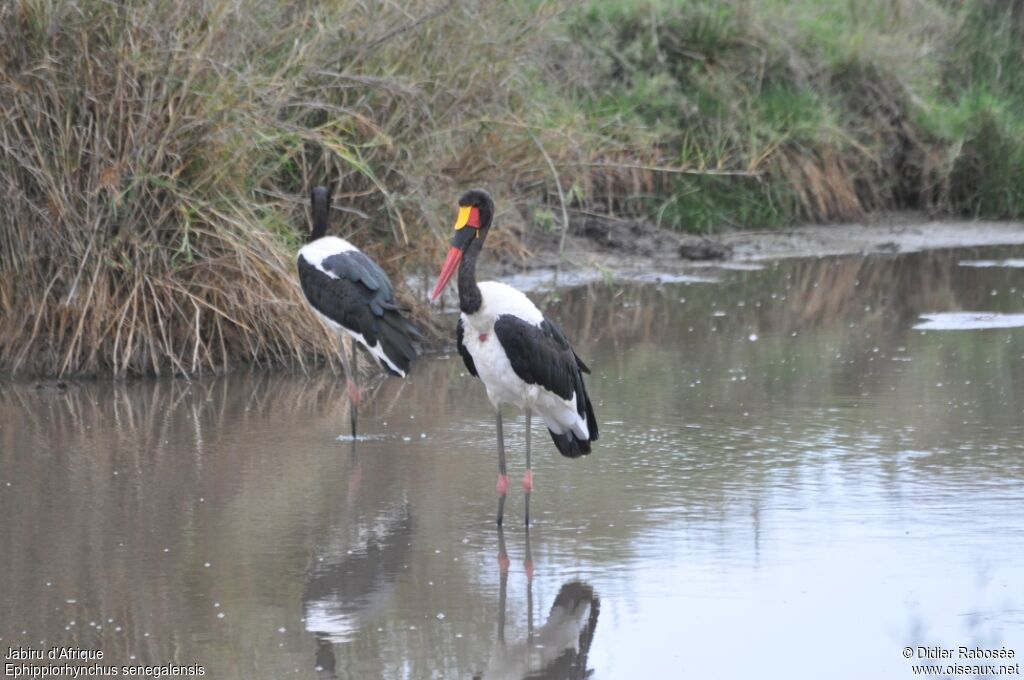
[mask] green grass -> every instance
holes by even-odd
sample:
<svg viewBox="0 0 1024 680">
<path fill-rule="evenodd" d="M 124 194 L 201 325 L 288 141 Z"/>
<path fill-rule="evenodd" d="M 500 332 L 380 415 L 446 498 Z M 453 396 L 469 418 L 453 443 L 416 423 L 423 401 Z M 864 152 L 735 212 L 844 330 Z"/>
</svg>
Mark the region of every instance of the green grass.
<svg viewBox="0 0 1024 680">
<path fill-rule="evenodd" d="M 658 182 L 659 195 L 624 206 L 637 212 L 656 210 L 663 224 L 695 231 L 849 219 L 878 209 L 919 209 L 972 216 L 1017 217 L 1024 213 L 1024 192 L 1020 188 L 1024 134 L 1020 119 L 1024 57 L 1020 12 L 1012 3 L 993 0 L 959 6 L 937 2 L 831 2 L 812 0 L 727 3 L 699 0 L 631 3 L 594 0 L 572 12 L 567 26 L 607 85 L 581 104 L 593 118 L 622 120 L 625 126 L 655 131 L 660 163 L 695 171 L 755 173 L 758 182 L 692 177 Z"/>
</svg>

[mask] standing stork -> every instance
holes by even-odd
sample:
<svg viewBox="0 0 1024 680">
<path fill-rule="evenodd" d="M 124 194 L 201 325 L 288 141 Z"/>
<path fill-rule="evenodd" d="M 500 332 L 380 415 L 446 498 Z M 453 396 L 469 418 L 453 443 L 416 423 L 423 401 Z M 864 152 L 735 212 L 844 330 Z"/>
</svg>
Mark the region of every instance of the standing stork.
<svg viewBox="0 0 1024 680">
<path fill-rule="evenodd" d="M 503 283 L 476 281 L 476 263 L 492 223 L 494 205 L 490 195 L 481 188 L 466 192 L 460 199 L 454 238 L 430 300 L 435 300 L 458 269 L 458 290 L 461 314 L 457 327 L 457 348 L 469 372 L 481 379 L 496 413 L 499 476 L 497 484 L 498 501 L 497 522 L 501 526 L 508 483 L 503 434 L 501 405 L 511 404 L 524 409 L 526 429 L 526 469 L 523 480 L 525 499 L 525 524 L 529 526 L 529 503 L 533 482 L 530 454 L 530 425 L 532 412 L 536 411 L 544 420 L 556 447 L 563 456 L 574 458 L 591 453 L 591 441 L 598 439 L 598 427 L 591 402 L 586 392 L 582 374 L 590 372 L 556 325 L 545 318 L 538 308 L 521 292 Z"/>
<path fill-rule="evenodd" d="M 346 240 L 333 236 L 325 236 L 331 199 L 329 188 L 317 186 L 311 190 L 312 227 L 308 243 L 299 250 L 297 261 L 300 284 L 309 305 L 337 335 L 347 381 L 347 390 L 351 403 L 351 423 L 353 440 L 356 436 L 357 407 L 359 403 L 357 343 L 363 346 L 388 373 L 405 378 L 417 353 L 413 342 L 420 337 L 419 331 L 401 315 L 394 299 L 393 287 L 387 275 L 379 265 Z M 351 337 L 351 355 L 346 351 L 343 336 Z"/>
</svg>

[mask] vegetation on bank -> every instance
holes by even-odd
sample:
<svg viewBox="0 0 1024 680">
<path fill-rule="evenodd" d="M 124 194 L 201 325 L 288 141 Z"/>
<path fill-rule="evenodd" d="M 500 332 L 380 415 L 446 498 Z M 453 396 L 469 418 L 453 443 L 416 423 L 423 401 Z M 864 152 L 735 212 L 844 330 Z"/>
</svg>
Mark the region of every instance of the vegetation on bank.
<svg viewBox="0 0 1024 680">
<path fill-rule="evenodd" d="M 458 193 L 469 185 L 487 185 L 500 201 L 498 246 L 515 253 L 523 229 L 561 229 L 564 208 L 652 217 L 665 227 L 696 231 L 850 219 L 877 209 L 916 209 L 945 214 L 1017 217 L 1024 213 L 1024 128 L 1024 12 L 1009 0 L 954 3 L 943 0 L 703 0 L 475 2 L 416 0 L 409 2 L 240 0 L 111 2 L 100 0 L 11 0 L 0 8 L 0 373 L 129 375 L 220 371 L 236 363 L 298 363 L 333 354 L 332 339 L 303 307 L 291 261 L 305 229 L 308 186 L 328 179 L 335 185 L 335 230 L 349 236 L 394 274 L 432 269 L 443 250 Z"/>
<path fill-rule="evenodd" d="M 594 121 L 614 113 L 628 132 L 626 144 L 657 149 L 660 165 L 731 172 L 736 174 L 653 174 L 650 193 L 640 202 L 664 224 L 680 229 L 712 231 L 726 226 L 751 227 L 852 219 L 874 210 L 911 209 L 934 213 L 1003 218 L 1020 216 L 1024 210 L 1024 118 L 1024 86 L 1018 75 L 1024 65 L 1024 8 L 1008 0 L 959 3 L 918 0 L 757 0 L 725 2 L 690 0 L 638 3 L 611 1 L 585 4 L 567 24 L 576 44 L 597 59 L 593 86 L 580 104 Z M 649 132 L 648 144 L 636 141 L 635 130 Z"/>
</svg>

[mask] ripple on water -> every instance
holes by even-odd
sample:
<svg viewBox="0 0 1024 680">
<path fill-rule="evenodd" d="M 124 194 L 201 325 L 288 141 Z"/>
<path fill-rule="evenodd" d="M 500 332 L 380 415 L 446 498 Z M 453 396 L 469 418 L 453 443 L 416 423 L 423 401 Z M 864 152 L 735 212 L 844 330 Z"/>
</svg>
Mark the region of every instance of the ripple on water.
<svg viewBox="0 0 1024 680">
<path fill-rule="evenodd" d="M 359 442 L 376 441 L 380 441 L 395 437 L 396 436 L 380 433 L 375 434 L 359 434 L 354 437 L 350 434 L 341 434 L 336 437 L 335 440 L 341 442 L 350 442 L 354 441 Z"/>
</svg>

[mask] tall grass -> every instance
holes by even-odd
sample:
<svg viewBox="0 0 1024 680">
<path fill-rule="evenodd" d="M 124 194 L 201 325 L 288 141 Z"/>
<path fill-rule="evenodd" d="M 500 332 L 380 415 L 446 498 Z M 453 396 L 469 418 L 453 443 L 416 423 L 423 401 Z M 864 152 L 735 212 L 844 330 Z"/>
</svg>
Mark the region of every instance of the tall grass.
<svg viewBox="0 0 1024 680">
<path fill-rule="evenodd" d="M 223 4 L 197 13 L 175 3 L 25 2 L 6 4 L 2 21 L 2 93 L 0 97 L 0 188 L 5 206 L 0 287 L 0 360 L 10 370 L 52 373 L 184 372 L 225 366 L 237 357 L 256 361 L 300 355 L 317 342 L 314 334 L 294 323 L 295 308 L 285 253 L 267 230 L 251 228 L 260 223 L 260 207 L 247 194 L 259 181 L 255 144 L 244 138 L 242 121 L 256 112 L 232 59 L 236 49 L 254 49 L 231 37 L 240 19 Z"/>
<path fill-rule="evenodd" d="M 299 363 L 334 356 L 332 337 L 304 308 L 293 276 L 293 253 L 305 235 L 307 187 L 328 180 L 335 188 L 334 226 L 398 275 L 435 262 L 443 249 L 455 197 L 468 185 L 488 185 L 498 198 L 502 228 L 493 234 L 495 249 L 521 253 L 520 234 L 527 229 L 563 229 L 567 209 L 648 215 L 665 226 L 696 231 L 854 218 L 875 209 L 914 208 L 937 212 L 1008 217 L 1024 214 L 1024 146 L 1021 12 L 1008 0 L 956 4 L 938 0 L 795 0 L 533 0 L 527 3 L 439 0 L 387 3 L 370 0 L 199 0 L 195 1 L 9 0 L 0 9 L 0 372 L 23 374 L 163 374 L 226 370 L 236 363 Z"/>
</svg>

